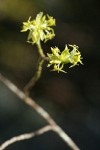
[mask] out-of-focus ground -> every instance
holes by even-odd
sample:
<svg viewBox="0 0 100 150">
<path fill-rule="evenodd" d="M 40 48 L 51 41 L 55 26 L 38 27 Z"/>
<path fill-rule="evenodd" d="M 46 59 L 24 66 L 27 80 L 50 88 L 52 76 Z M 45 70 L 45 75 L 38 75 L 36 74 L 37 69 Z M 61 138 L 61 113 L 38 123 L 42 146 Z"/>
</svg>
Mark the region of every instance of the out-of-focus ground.
<svg viewBox="0 0 100 150">
<path fill-rule="evenodd" d="M 56 18 L 56 25 L 55 30 L 56 36 L 53 40 L 48 42 L 45 44 L 42 43 L 45 53 L 50 52 L 50 47 L 58 46 L 62 51 L 66 44 L 74 44 L 78 45 L 82 54 L 84 64 L 70 69 L 66 66 L 67 74 L 52 72 L 46 67 L 46 63 L 44 64 L 42 76 L 41 78 L 31 92 L 31 96 L 42 106 L 46 109 L 55 120 L 76 143 L 80 148 L 82 150 L 100 150 L 100 14 L 99 3 L 95 0 L 78 0 L 74 1 L 70 0 L 26 0 L 22 1 L 18 0 L 0 0 L 0 72 L 17 85 L 21 90 L 33 75 L 35 71 L 38 57 L 38 54 L 35 45 L 33 45 L 26 43 L 27 33 L 21 33 L 22 22 L 28 20 L 29 16 L 35 17 L 38 12 L 42 11 Z M 23 103 L 10 91 L 0 82 L 0 143 L 16 135 L 24 133 L 33 131 L 41 127 L 47 123 L 34 111 Z M 49 132 L 39 137 L 33 138 L 33 139 L 17 143 L 7 148 L 7 150 L 65 150 L 69 149 L 66 145 L 58 136 L 53 133 Z"/>
</svg>

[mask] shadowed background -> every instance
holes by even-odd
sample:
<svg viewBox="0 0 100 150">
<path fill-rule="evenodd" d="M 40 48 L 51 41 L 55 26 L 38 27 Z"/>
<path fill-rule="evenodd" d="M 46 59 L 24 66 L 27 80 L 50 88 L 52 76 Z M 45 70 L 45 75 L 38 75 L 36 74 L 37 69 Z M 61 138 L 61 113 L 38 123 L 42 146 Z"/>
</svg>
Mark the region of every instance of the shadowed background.
<svg viewBox="0 0 100 150">
<path fill-rule="evenodd" d="M 46 109 L 55 120 L 64 130 L 74 140 L 81 150 L 100 150 L 100 68 L 100 32 L 100 10 L 98 2 L 95 0 L 74 0 L 76 1 L 68 0 L 26 0 L 22 1 L 18 0 L 0 0 L 0 72 L 13 82 L 22 90 L 25 85 L 34 74 L 35 72 L 38 56 L 36 46 L 26 43 L 28 33 L 21 33 L 20 31 L 22 27 L 22 22 L 28 20 L 29 16 L 35 18 L 37 14 L 41 11 L 48 14 L 52 16 L 56 19 L 56 25 L 55 30 L 56 36 L 52 41 L 48 41 L 46 44 L 42 43 L 44 50 L 45 54 L 50 51 L 50 47 L 58 46 L 62 51 L 66 44 L 75 44 L 79 46 L 79 50 L 81 51 L 84 65 L 77 66 L 70 69 L 66 66 L 65 70 L 69 73 L 66 74 L 54 72 L 50 72 L 50 68 L 46 68 L 46 63 L 44 64 L 41 78 L 32 90 L 31 95 L 36 101 L 38 103 Z M 15 95 L 11 92 L 0 82 L 0 143 L 16 135 L 24 133 L 33 131 L 41 127 L 47 123 L 33 110 L 20 101 Z M 58 136 L 51 132 L 45 134 L 34 138 L 30 140 L 20 142 L 10 146 L 7 150 L 63 150 L 69 149 L 66 145 Z"/>
</svg>

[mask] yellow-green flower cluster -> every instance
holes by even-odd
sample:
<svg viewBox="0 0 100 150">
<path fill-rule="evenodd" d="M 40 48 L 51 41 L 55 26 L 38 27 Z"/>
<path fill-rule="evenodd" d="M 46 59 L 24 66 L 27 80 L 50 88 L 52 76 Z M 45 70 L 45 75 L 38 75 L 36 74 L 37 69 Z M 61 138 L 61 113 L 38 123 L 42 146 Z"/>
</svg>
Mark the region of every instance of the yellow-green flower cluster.
<svg viewBox="0 0 100 150">
<path fill-rule="evenodd" d="M 78 49 L 78 46 L 74 45 L 68 45 L 73 48 L 71 49 L 73 50 L 68 49 L 67 45 L 66 44 L 64 51 L 60 52 L 59 48 L 57 48 L 59 47 L 51 48 L 52 54 L 47 54 L 50 60 L 48 66 L 48 67 L 52 65 L 53 65 L 53 70 L 51 71 L 56 71 L 61 72 L 59 71 L 66 73 L 63 69 L 65 64 L 69 64 L 67 63 L 71 64 L 70 68 L 76 66 L 74 65 L 79 65 L 79 63 L 82 64 L 81 57 L 81 55 Z"/>
<path fill-rule="evenodd" d="M 23 22 L 23 27 L 21 31 L 21 32 L 25 32 L 29 30 L 28 41 L 29 42 L 33 44 L 36 43 L 40 42 L 40 40 L 45 42 L 51 39 L 55 36 L 54 31 L 51 27 L 51 26 L 55 26 L 55 19 L 52 19 L 54 18 L 48 15 L 43 15 L 43 12 L 39 12 L 41 13 L 37 14 L 36 19 L 35 19 L 31 21 L 31 17 L 29 18 L 27 22 Z"/>
</svg>

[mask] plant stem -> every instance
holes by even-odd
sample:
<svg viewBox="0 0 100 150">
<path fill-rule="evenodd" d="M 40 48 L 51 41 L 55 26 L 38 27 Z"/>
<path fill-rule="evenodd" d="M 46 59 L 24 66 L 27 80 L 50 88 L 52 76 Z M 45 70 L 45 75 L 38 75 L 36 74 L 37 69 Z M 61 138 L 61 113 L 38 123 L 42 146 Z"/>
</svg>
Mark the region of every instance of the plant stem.
<svg viewBox="0 0 100 150">
<path fill-rule="evenodd" d="M 41 76 L 42 70 L 42 66 L 44 62 L 44 59 L 39 58 L 37 67 L 35 75 L 33 76 L 24 88 L 24 91 L 27 96 L 28 96 L 31 89 L 39 79 Z"/>
<path fill-rule="evenodd" d="M 43 49 L 42 49 L 40 40 L 36 43 L 38 51 L 41 57 L 44 58 L 45 56 L 44 52 L 43 54 Z"/>
<path fill-rule="evenodd" d="M 33 76 L 24 88 L 24 93 L 25 91 L 26 96 L 28 96 L 31 89 L 39 79 L 41 76 L 42 70 L 42 66 L 45 60 L 47 60 L 47 57 L 46 59 L 44 52 L 43 54 L 43 49 L 42 49 L 40 40 L 36 43 L 37 47 L 40 57 L 38 61 L 38 63 L 35 75 Z"/>
</svg>

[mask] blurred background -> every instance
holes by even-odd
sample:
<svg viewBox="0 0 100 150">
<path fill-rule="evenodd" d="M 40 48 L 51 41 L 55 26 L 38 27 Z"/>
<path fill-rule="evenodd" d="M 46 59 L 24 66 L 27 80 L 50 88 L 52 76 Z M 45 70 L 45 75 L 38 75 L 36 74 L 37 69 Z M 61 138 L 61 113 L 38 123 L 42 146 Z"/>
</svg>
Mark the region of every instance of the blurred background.
<svg viewBox="0 0 100 150">
<path fill-rule="evenodd" d="M 63 50 L 66 44 L 74 44 L 78 45 L 80 50 L 82 54 L 83 60 L 84 65 L 77 66 L 70 69 L 66 66 L 65 70 L 69 73 L 66 74 L 54 72 L 50 72 L 50 68 L 46 68 L 47 64 L 44 64 L 41 78 L 35 86 L 31 91 L 31 97 L 35 99 L 37 103 L 41 105 L 55 120 L 64 130 L 76 143 L 80 148 L 82 150 L 100 150 L 100 14 L 99 3 L 95 0 L 24 0 L 0 0 L 0 72 L 6 77 L 14 83 L 22 90 L 31 77 L 34 75 L 36 67 L 38 56 L 36 46 L 26 43 L 28 33 L 21 33 L 20 31 L 22 27 L 22 22 L 28 20 L 29 16 L 35 18 L 37 14 L 41 11 L 52 16 L 56 19 L 56 25 L 55 29 L 56 37 L 51 41 L 49 41 L 45 44 L 42 43 L 45 53 L 50 52 L 50 47 L 57 46 L 62 50 Z M 48 123 L 43 119 L 33 110 L 20 101 L 7 87 L 0 82 L 0 143 L 2 143 L 6 140 L 12 137 L 23 133 L 30 132 L 42 127 L 44 125 Z M 70 150 L 62 140 L 55 134 L 51 132 L 46 133 L 46 134 L 24 141 L 16 143 L 7 148 L 7 150 Z"/>
</svg>

